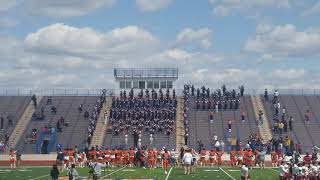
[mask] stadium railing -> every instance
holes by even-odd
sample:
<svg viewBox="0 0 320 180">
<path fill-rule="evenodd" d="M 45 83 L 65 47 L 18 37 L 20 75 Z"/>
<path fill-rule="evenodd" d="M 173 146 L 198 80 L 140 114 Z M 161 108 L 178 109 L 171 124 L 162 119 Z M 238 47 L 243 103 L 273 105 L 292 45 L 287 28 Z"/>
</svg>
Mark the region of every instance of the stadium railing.
<svg viewBox="0 0 320 180">
<path fill-rule="evenodd" d="M 19 89 L 21 88 L 15 89 L 4 89 L 0 88 L 0 96 L 31 96 L 35 94 L 35 95 L 40 96 L 96 96 L 101 95 L 105 90 L 107 96 L 112 96 L 116 90 L 112 89 L 103 89 L 105 88 L 97 89 Z"/>
</svg>

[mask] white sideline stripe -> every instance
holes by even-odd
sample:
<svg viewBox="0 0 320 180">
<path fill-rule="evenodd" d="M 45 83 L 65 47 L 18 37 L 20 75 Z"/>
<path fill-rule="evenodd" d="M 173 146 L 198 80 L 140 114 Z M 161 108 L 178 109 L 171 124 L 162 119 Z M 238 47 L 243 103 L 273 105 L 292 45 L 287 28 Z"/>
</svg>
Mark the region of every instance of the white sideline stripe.
<svg viewBox="0 0 320 180">
<path fill-rule="evenodd" d="M 168 173 L 168 175 L 167 175 L 165 180 L 169 180 L 168 179 L 173 168 L 174 167 L 171 167 Z"/>
<path fill-rule="evenodd" d="M 233 180 L 237 180 L 236 179 L 224 170 L 220 167 L 218 168 L 222 171 L 229 177 Z"/>
<path fill-rule="evenodd" d="M 272 168 L 268 168 L 271 170 L 275 172 L 279 173 L 279 171 Z"/>
<path fill-rule="evenodd" d="M 113 174 L 126 168 L 127 167 L 123 167 L 119 169 L 106 175 L 101 177 L 102 178 L 108 177 L 109 176 Z"/>
<path fill-rule="evenodd" d="M 41 176 L 40 177 L 28 179 L 31 180 L 41 179 L 41 178 L 49 176 L 49 174 Z"/>
</svg>

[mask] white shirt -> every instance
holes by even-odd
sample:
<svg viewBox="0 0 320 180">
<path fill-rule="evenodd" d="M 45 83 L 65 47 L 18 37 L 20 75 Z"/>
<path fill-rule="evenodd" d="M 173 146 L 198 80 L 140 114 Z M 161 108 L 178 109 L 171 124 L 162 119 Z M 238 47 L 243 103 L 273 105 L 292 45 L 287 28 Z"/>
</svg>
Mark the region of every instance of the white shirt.
<svg viewBox="0 0 320 180">
<path fill-rule="evenodd" d="M 284 175 L 288 172 L 284 165 L 280 165 L 279 168 L 279 175 L 282 176 L 286 176 Z"/>
<path fill-rule="evenodd" d="M 183 157 L 183 159 L 182 159 L 185 164 L 191 164 L 192 160 L 192 154 L 188 152 L 186 152 Z"/>
<path fill-rule="evenodd" d="M 217 141 L 216 140 L 215 147 L 220 147 L 220 143 L 221 142 Z"/>
<path fill-rule="evenodd" d="M 218 138 L 217 135 L 214 135 L 213 138 L 214 141 L 217 141 Z"/>
<path fill-rule="evenodd" d="M 248 177 L 248 170 L 249 172 L 248 166 L 247 168 L 244 164 L 241 169 L 241 176 L 244 177 Z"/>
<path fill-rule="evenodd" d="M 277 91 L 275 91 L 274 94 L 277 98 L 279 96 L 279 92 Z"/>
</svg>

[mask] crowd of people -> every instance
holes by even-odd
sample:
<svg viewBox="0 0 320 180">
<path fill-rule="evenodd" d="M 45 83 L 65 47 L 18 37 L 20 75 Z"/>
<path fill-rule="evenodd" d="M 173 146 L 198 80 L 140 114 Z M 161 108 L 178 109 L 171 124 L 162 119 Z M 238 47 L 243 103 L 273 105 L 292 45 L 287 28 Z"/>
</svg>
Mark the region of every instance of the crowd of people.
<svg viewBox="0 0 320 180">
<path fill-rule="evenodd" d="M 195 98 L 194 104 L 193 107 L 197 109 L 210 110 L 214 110 L 217 112 L 221 110 L 235 110 L 239 109 L 240 101 L 240 96 L 243 96 L 244 91 L 244 87 L 242 86 L 239 87 L 240 91 L 238 94 L 235 89 L 230 90 L 232 91 L 227 91 L 226 86 L 224 85 L 219 89 L 215 90 L 214 92 L 210 91 L 210 89 L 203 86 L 200 88 L 195 89 L 194 85 L 184 85 L 184 90 L 191 94 L 190 95 L 190 96 Z"/>
<path fill-rule="evenodd" d="M 109 121 L 112 126 L 112 133 L 117 136 L 123 134 L 128 135 L 128 134 L 139 138 L 135 138 L 135 148 L 137 143 L 141 137 L 137 137 L 144 132 L 154 135 L 156 133 L 163 133 L 166 135 L 170 135 L 175 128 L 176 112 L 177 102 L 176 97 L 175 90 L 172 90 L 171 94 L 168 88 L 165 93 L 160 89 L 158 94 L 153 88 L 150 93 L 148 89 L 140 91 L 137 96 L 134 96 L 134 92 L 133 89 L 129 92 L 129 96 L 126 95 L 126 91 L 120 92 L 120 98 L 112 98 L 112 106 L 110 110 L 109 117 Z"/>
</svg>

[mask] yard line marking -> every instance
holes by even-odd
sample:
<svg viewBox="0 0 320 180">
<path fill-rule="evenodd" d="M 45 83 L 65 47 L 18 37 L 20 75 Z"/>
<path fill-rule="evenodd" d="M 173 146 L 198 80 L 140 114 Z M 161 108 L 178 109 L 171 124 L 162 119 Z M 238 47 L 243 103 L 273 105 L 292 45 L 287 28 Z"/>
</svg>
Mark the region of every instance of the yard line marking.
<svg viewBox="0 0 320 180">
<path fill-rule="evenodd" d="M 208 169 L 207 170 L 203 170 L 203 171 L 208 172 L 216 172 L 220 170 L 216 169 L 211 169 L 213 170 Z"/>
<path fill-rule="evenodd" d="M 168 179 L 173 168 L 174 167 L 171 167 L 168 174 L 167 175 L 165 180 L 169 180 Z"/>
<path fill-rule="evenodd" d="M 43 178 L 49 176 L 49 174 L 41 176 L 40 177 L 28 179 L 30 180 L 34 180 Z"/>
<path fill-rule="evenodd" d="M 267 168 L 275 172 L 279 173 L 279 171 L 272 168 Z"/>
<path fill-rule="evenodd" d="M 123 167 L 119 169 L 106 175 L 102 177 L 101 178 L 101 179 L 109 176 L 113 174 L 126 168 L 127 167 Z"/>
<path fill-rule="evenodd" d="M 237 180 L 236 179 L 224 170 L 220 167 L 218 168 L 222 171 L 229 177 L 233 180 Z"/>
<path fill-rule="evenodd" d="M 127 169 L 122 171 L 129 172 L 133 172 L 137 170 L 134 169 Z"/>
</svg>

